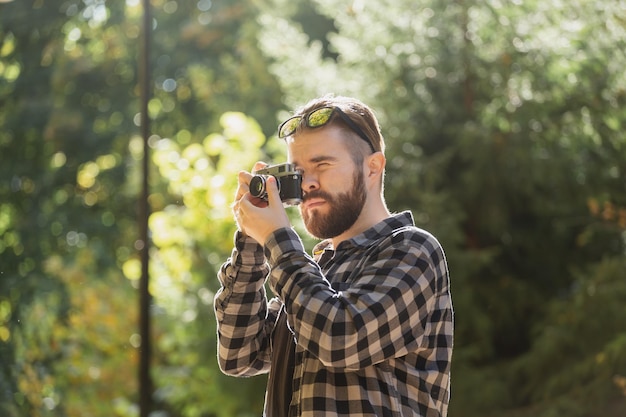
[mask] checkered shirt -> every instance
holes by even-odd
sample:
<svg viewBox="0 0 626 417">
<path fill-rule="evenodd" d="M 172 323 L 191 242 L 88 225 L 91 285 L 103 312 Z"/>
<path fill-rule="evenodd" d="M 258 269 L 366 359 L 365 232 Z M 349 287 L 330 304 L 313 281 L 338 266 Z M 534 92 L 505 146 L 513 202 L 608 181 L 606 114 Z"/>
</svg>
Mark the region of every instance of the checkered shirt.
<svg viewBox="0 0 626 417">
<path fill-rule="evenodd" d="M 283 304 L 296 342 L 293 393 L 289 416 L 395 416 L 446 417 L 450 393 L 450 370 L 453 342 L 453 311 L 449 285 L 449 275 L 444 253 L 438 241 L 429 233 L 414 226 L 410 211 L 392 216 L 357 236 L 331 248 L 328 242 L 321 242 L 314 251 L 315 259 L 307 255 L 299 238 L 293 230 L 286 228 L 275 231 L 263 248 L 251 239 L 238 234 L 232 255 L 217 274 L 222 286 L 216 295 L 214 304 L 218 325 L 218 362 L 223 373 L 236 376 L 250 376 L 268 372 L 271 364 L 273 328 Z M 267 301 L 264 284 L 266 278 L 276 297 Z"/>
</svg>

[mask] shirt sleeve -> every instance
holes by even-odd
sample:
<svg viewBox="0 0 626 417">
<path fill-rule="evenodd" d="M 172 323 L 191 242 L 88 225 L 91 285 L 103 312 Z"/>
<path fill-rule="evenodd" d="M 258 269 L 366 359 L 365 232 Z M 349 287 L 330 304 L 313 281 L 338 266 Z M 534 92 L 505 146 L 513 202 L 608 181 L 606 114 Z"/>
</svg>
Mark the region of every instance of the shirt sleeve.
<svg viewBox="0 0 626 417">
<path fill-rule="evenodd" d="M 269 267 L 265 259 L 262 248 L 256 241 L 238 232 L 235 236 L 235 246 L 229 259 L 223 264 L 218 272 L 218 276 L 221 286 L 214 299 L 214 307 L 217 321 L 218 341 L 218 362 L 222 372 L 235 376 L 250 376 L 268 372 L 270 363 L 270 347 L 269 339 L 280 304 L 278 300 L 267 302 L 264 283 L 269 271 Z"/>
<path fill-rule="evenodd" d="M 269 279 L 270 286 L 283 301 L 299 345 L 317 357 L 325 366 L 354 370 L 423 349 L 429 350 L 437 342 L 433 338 L 452 338 L 451 334 L 441 334 L 444 321 L 449 321 L 452 315 L 448 286 L 448 272 L 444 255 L 436 239 L 430 235 L 417 232 L 415 228 L 407 228 L 384 239 L 363 254 L 364 258 L 354 264 L 353 279 L 338 290 L 332 287 L 313 259 L 306 255 L 295 232 L 289 229 L 280 229 L 265 244 L 265 253 L 272 268 Z"/>
</svg>

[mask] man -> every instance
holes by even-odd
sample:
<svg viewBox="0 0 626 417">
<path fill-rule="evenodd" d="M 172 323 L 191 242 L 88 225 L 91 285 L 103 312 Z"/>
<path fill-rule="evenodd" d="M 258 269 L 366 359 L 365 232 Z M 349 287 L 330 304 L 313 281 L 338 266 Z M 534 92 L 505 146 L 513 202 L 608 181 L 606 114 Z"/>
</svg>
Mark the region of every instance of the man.
<svg viewBox="0 0 626 417">
<path fill-rule="evenodd" d="M 384 143 L 376 118 L 366 105 L 352 98 L 327 96 L 311 101 L 279 127 L 279 136 L 287 141 L 289 159 L 302 175 L 303 200 L 299 207 L 307 232 L 323 241 L 316 246 L 311 257 L 306 254 L 300 239 L 291 226 L 280 198 L 274 177 L 267 178 L 267 202 L 249 194 L 250 173 L 241 172 L 233 209 L 238 227 L 233 252 L 218 274 L 222 286 L 215 299 L 218 334 L 219 364 L 224 373 L 236 376 L 248 376 L 270 372 L 264 413 L 268 417 L 293 416 L 395 416 L 446 417 L 450 390 L 450 368 L 453 339 L 453 313 L 446 260 L 441 246 L 431 234 L 414 226 L 410 211 L 391 215 L 382 196 L 385 166 Z M 267 302 L 264 288 L 265 279 L 276 296 Z M 257 163 L 254 170 L 262 169 L 265 164 Z"/>
</svg>

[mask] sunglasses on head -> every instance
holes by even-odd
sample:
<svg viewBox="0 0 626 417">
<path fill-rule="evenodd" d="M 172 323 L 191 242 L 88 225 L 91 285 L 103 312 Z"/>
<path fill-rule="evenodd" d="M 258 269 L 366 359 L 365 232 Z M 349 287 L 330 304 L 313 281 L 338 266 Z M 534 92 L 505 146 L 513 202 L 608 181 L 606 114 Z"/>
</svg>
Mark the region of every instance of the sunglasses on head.
<svg viewBox="0 0 626 417">
<path fill-rule="evenodd" d="M 285 138 L 293 134 L 303 120 L 308 128 L 317 128 L 326 125 L 331 119 L 334 114 L 336 114 L 361 138 L 367 142 L 373 152 L 377 152 L 376 151 L 371 141 L 359 126 L 353 121 L 338 107 L 323 107 L 312 111 L 302 116 L 295 116 L 288 119 L 279 126 L 278 133 L 279 138 Z"/>
</svg>

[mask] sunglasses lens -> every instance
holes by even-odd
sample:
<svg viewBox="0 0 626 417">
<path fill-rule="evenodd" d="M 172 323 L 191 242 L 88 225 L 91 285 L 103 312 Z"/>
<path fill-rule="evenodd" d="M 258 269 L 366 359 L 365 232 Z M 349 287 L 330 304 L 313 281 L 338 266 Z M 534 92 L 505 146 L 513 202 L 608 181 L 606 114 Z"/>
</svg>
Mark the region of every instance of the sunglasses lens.
<svg viewBox="0 0 626 417">
<path fill-rule="evenodd" d="M 279 133 L 279 137 L 281 138 L 285 138 L 289 136 L 295 132 L 302 118 L 300 116 L 296 116 L 286 121 L 280 126 Z"/>
<path fill-rule="evenodd" d="M 307 127 L 312 128 L 317 128 L 327 124 L 336 111 L 339 116 L 344 122 L 348 126 L 361 138 L 367 143 L 373 152 L 377 152 L 369 138 L 355 122 L 338 107 L 322 107 L 304 116 Z M 293 134 L 297 129 L 302 120 L 303 116 L 294 116 L 280 125 L 278 130 L 279 138 L 285 138 Z"/>
<path fill-rule="evenodd" d="M 307 121 L 308 126 L 313 128 L 322 126 L 328 122 L 334 110 L 333 108 L 322 108 L 313 112 L 308 116 Z"/>
</svg>

